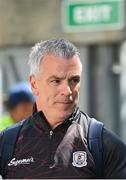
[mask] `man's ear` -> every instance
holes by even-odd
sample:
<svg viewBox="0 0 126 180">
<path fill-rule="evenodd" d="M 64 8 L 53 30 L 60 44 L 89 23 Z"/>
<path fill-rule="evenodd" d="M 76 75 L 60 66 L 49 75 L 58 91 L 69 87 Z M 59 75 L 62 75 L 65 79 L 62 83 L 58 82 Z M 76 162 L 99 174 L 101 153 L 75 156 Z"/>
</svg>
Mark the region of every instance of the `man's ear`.
<svg viewBox="0 0 126 180">
<path fill-rule="evenodd" d="M 29 78 L 29 80 L 33 94 L 36 96 L 38 96 L 39 93 L 37 83 L 37 77 L 36 79 L 35 75 L 30 75 Z"/>
</svg>

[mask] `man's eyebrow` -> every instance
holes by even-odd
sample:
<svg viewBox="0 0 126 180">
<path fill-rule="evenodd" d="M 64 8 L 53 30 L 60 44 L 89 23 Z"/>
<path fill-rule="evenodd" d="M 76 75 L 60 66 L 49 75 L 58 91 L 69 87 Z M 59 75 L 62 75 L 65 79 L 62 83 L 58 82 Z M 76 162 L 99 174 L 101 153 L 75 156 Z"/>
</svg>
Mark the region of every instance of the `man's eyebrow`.
<svg viewBox="0 0 126 180">
<path fill-rule="evenodd" d="M 50 76 L 47 80 L 48 82 L 53 79 L 57 79 L 62 80 L 66 78 L 62 77 L 58 76 L 60 75 L 54 75 Z M 70 80 L 74 78 L 76 78 L 80 80 L 80 75 L 73 75 L 69 77 L 69 81 Z"/>
<path fill-rule="evenodd" d="M 70 79 L 75 78 L 80 79 L 80 75 L 73 75 L 68 78 Z"/>
<path fill-rule="evenodd" d="M 63 79 L 63 78 L 56 75 L 53 75 L 51 76 L 46 80 L 49 81 L 53 79 Z"/>
</svg>

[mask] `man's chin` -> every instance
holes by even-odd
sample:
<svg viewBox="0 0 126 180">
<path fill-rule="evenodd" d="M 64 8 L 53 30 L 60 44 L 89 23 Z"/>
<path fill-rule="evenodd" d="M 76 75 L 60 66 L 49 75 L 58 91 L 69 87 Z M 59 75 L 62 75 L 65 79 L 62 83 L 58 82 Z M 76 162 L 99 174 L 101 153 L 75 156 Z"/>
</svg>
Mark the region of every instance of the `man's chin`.
<svg viewBox="0 0 126 180">
<path fill-rule="evenodd" d="M 66 112 L 61 112 L 60 114 L 60 118 L 63 120 L 68 119 L 66 118 L 70 117 L 70 115 L 74 112 L 72 111 L 66 111 L 68 112 L 64 111 Z"/>
<path fill-rule="evenodd" d="M 56 111 L 57 111 L 57 115 L 58 113 L 60 117 L 64 120 L 66 119 L 75 111 L 76 107 L 74 104 L 74 106 L 72 105 L 73 106 L 68 105 L 66 106 L 57 106 Z"/>
</svg>

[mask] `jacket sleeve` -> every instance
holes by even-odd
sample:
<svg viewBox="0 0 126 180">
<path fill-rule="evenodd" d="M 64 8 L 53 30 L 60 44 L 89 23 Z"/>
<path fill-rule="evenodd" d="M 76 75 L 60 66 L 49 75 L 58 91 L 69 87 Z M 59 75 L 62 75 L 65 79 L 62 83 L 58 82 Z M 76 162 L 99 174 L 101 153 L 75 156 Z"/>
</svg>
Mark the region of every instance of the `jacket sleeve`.
<svg viewBox="0 0 126 180">
<path fill-rule="evenodd" d="M 108 130 L 109 129 L 104 128 L 103 131 L 103 151 L 104 169 L 104 176 L 107 180 L 107 178 L 116 179 L 126 179 L 126 146 L 115 134 Z"/>
</svg>

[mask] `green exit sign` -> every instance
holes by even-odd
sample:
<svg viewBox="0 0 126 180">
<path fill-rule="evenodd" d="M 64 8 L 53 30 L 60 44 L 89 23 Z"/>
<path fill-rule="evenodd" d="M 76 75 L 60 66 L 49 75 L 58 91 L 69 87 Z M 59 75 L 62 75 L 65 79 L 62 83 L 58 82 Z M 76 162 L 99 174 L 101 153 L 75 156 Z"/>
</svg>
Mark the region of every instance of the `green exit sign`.
<svg viewBox="0 0 126 180">
<path fill-rule="evenodd" d="M 69 32 L 78 31 L 85 31 L 104 30 L 109 30 L 122 29 L 124 26 L 124 0 L 64 0 L 63 3 L 63 25 L 65 30 Z"/>
</svg>

